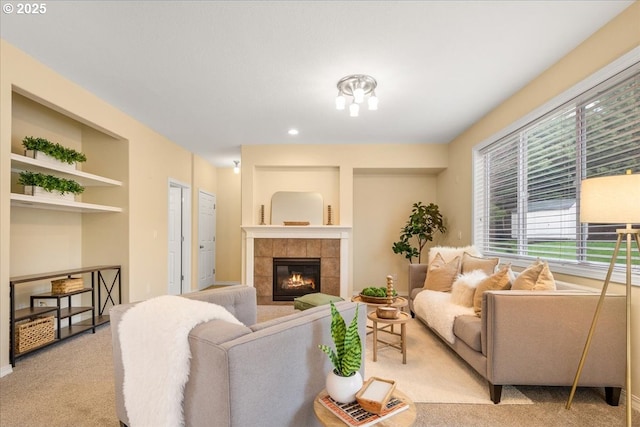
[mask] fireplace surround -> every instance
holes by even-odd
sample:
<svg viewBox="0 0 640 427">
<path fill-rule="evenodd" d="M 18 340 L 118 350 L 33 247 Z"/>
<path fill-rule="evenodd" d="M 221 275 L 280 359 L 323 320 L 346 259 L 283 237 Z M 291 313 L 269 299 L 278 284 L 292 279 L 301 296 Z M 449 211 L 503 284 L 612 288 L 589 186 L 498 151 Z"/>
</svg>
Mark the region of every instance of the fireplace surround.
<svg viewBox="0 0 640 427">
<path fill-rule="evenodd" d="M 339 296 L 346 299 L 349 293 L 350 267 L 349 263 L 351 227 L 341 226 L 243 226 L 244 247 L 243 280 L 247 285 L 255 287 L 259 298 L 266 300 L 272 300 L 273 288 L 273 258 L 284 257 L 319 257 L 321 261 L 321 273 L 322 293 Z"/>
</svg>

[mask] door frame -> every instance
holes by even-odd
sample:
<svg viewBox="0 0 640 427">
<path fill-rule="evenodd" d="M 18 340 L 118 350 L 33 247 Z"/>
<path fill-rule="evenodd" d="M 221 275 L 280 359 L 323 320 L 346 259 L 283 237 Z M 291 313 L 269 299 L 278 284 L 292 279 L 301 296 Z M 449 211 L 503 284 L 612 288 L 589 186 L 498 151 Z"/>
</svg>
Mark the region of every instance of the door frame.
<svg viewBox="0 0 640 427">
<path fill-rule="evenodd" d="M 170 197 L 169 193 L 171 188 L 180 188 L 182 193 L 181 202 L 181 218 L 183 243 L 181 249 L 182 275 L 181 290 L 181 294 L 187 293 L 191 292 L 191 259 L 192 255 L 191 216 L 192 209 L 191 196 L 191 186 L 187 184 L 169 177 L 167 191 L 167 214 L 169 214 L 170 206 Z M 167 254 L 169 250 L 169 243 L 167 240 Z M 168 291 L 169 282 L 167 276 L 167 293 Z M 167 274 L 169 270 L 169 266 L 167 266 Z M 167 227 L 169 227 L 168 220 Z"/>
</svg>

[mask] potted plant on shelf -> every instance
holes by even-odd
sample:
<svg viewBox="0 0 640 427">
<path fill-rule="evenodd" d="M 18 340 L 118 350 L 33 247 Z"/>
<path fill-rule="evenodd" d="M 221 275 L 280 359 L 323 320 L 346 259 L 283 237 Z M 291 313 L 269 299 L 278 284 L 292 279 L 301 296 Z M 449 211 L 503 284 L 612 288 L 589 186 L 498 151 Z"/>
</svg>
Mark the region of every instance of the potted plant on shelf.
<svg viewBox="0 0 640 427">
<path fill-rule="evenodd" d="M 335 350 L 325 344 L 318 347 L 329 356 L 334 368 L 327 376 L 326 387 L 328 393 L 336 402 L 347 403 L 355 400 L 355 395 L 363 385 L 363 380 L 359 370 L 361 366 L 362 346 L 358 329 L 358 306 L 356 306 L 355 314 L 348 328 L 343 318 L 336 308 L 333 302 L 330 302 L 331 310 L 331 333 L 334 344 Z"/>
<path fill-rule="evenodd" d="M 55 176 L 38 173 L 24 171 L 19 174 L 18 183 L 25 186 L 25 193 L 28 194 L 49 197 L 53 196 L 56 197 L 62 196 L 62 198 L 73 200 L 73 196 L 84 192 L 84 187 L 72 180 L 61 178 Z"/>
<path fill-rule="evenodd" d="M 421 201 L 413 204 L 413 208 L 406 224 L 401 230 L 400 240 L 394 243 L 392 247 L 394 253 L 399 254 L 403 254 L 412 264 L 414 256 L 418 258 L 418 263 L 421 263 L 421 253 L 427 242 L 432 241 L 436 232 L 446 233 L 446 227 L 442 216 L 437 205 L 433 203 L 424 206 Z M 412 246 L 412 239 L 416 241 L 417 247 Z"/>
<path fill-rule="evenodd" d="M 25 155 L 42 160 L 51 162 L 53 158 L 57 162 L 70 165 L 75 166 L 75 163 L 85 162 L 86 158 L 85 154 L 50 141 L 44 138 L 26 137 L 21 141 L 26 151 Z M 48 159 L 44 156 L 44 160 L 39 153 L 41 153 L 50 158 Z"/>
</svg>

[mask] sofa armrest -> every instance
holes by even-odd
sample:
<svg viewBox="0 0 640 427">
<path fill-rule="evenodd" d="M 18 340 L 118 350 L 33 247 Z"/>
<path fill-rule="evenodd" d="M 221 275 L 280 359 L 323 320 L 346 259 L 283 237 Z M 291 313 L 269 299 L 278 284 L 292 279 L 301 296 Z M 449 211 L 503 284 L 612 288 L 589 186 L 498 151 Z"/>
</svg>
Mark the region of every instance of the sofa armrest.
<svg viewBox="0 0 640 427">
<path fill-rule="evenodd" d="M 409 264 L 408 287 L 409 302 L 410 310 L 414 313 L 413 306 L 413 299 L 418 292 L 414 290 L 418 290 L 423 288 L 427 273 L 428 264 Z"/>
<path fill-rule="evenodd" d="M 255 325 L 257 317 L 257 301 L 255 288 L 244 285 L 235 285 L 227 287 L 192 293 L 184 295 L 185 297 L 217 304 L 226 308 L 239 320 L 247 326 Z M 125 312 L 137 303 L 128 303 L 114 306 L 109 310 L 111 327 L 116 405 L 116 412 L 120 421 L 128 425 L 128 419 L 124 403 L 123 388 L 124 372 L 118 330 L 119 325 Z"/>
<path fill-rule="evenodd" d="M 483 295 L 482 328 L 483 352 L 487 357 L 487 378 L 493 385 L 512 384 L 569 386 L 573 383 L 599 297 L 597 293 L 562 291 L 488 291 Z M 626 341 L 625 334 L 625 295 L 606 295 L 580 379 L 579 386 L 623 387 L 625 382 Z"/>
</svg>

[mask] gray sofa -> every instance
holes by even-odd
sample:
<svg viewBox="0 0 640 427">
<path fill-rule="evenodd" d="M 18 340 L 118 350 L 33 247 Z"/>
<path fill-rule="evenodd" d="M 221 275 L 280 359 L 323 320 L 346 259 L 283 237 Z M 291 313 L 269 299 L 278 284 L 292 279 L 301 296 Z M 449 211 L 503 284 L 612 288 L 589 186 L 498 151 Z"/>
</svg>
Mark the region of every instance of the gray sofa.
<svg viewBox="0 0 640 427">
<path fill-rule="evenodd" d="M 481 318 L 471 314 L 455 317 L 453 330 L 456 340 L 452 343 L 443 339 L 459 356 L 488 381 L 490 396 L 494 403 L 499 403 L 503 385 L 527 385 L 572 386 L 600 293 L 595 291 L 557 282 L 557 291 L 488 291 L 483 294 Z M 604 387 L 607 404 L 618 406 L 621 389 L 625 383 L 625 360 L 626 354 L 625 327 L 625 295 L 607 295 L 580 379 L 579 386 Z M 413 304 L 416 296 L 423 288 L 427 272 L 427 264 L 410 264 L 409 269 L 410 312 L 415 313 Z M 417 316 L 425 325 L 429 326 L 426 320 Z"/>
<path fill-rule="evenodd" d="M 313 399 L 325 386 L 325 378 L 331 367 L 328 357 L 318 347 L 318 343 L 332 345 L 330 330 L 331 317 L 328 305 L 307 310 L 277 319 L 256 324 L 257 309 L 255 288 L 238 285 L 219 289 L 191 293 L 184 297 L 206 301 L 224 306 L 246 326 L 238 326 L 219 320 L 201 323 L 190 331 L 189 341 L 192 354 L 189 379 L 185 387 L 183 407 L 186 425 L 190 427 L 301 426 L 319 426 L 313 411 Z M 123 370 L 118 333 L 118 326 L 124 313 L 133 304 L 124 304 L 111 308 L 111 315 L 117 415 L 122 425 L 128 425 L 128 420 L 122 393 Z M 340 302 L 335 304 L 347 323 L 354 317 L 356 304 L 351 302 Z M 365 345 L 366 310 L 361 308 L 359 312 L 359 332 Z"/>
</svg>

